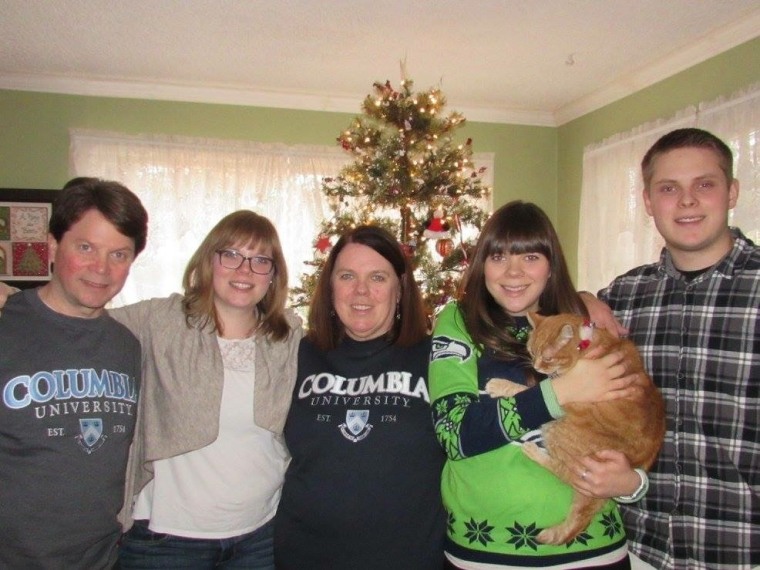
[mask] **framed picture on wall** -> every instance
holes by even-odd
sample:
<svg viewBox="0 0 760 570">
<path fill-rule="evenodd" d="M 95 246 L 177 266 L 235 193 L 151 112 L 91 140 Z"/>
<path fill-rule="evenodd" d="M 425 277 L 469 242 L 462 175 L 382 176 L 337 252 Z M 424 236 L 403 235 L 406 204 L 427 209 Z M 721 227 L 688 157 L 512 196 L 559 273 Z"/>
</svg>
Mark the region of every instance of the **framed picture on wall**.
<svg viewBox="0 0 760 570">
<path fill-rule="evenodd" d="M 0 280 L 23 289 L 42 285 L 51 278 L 52 260 L 49 254 L 47 238 L 49 220 L 53 210 L 53 201 L 58 194 L 58 190 L 14 189 L 0 188 Z"/>
</svg>

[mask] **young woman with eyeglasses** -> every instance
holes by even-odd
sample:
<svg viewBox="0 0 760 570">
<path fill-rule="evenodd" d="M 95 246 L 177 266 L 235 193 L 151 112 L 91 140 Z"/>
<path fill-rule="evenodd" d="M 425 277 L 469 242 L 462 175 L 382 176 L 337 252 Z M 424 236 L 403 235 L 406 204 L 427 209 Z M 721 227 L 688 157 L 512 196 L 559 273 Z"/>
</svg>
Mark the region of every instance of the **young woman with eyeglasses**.
<svg viewBox="0 0 760 570">
<path fill-rule="evenodd" d="M 158 568 L 209 569 L 222 565 L 229 568 L 274 569 L 272 524 L 289 455 L 281 438 L 295 380 L 298 345 L 302 335 L 300 319 L 285 307 L 287 295 L 287 271 L 277 232 L 268 219 L 245 209 L 226 216 L 211 231 L 190 259 L 183 278 L 184 294 L 141 302 L 109 312 L 138 336 L 143 348 L 143 382 L 123 515 L 128 524 L 133 517 L 134 523 L 121 542 L 120 568 Z"/>
</svg>

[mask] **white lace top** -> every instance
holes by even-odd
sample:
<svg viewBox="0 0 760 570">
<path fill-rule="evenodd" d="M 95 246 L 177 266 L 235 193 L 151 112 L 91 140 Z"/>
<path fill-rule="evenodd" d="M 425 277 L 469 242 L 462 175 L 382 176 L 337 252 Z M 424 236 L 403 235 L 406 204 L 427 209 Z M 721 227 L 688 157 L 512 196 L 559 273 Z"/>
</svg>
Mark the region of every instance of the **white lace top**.
<svg viewBox="0 0 760 570">
<path fill-rule="evenodd" d="M 255 346 L 253 338 L 234 340 L 218 338 L 224 365 L 224 384 L 220 414 L 220 430 L 216 441 L 206 447 L 154 463 L 155 477 L 137 497 L 134 519 L 149 519 L 152 531 L 193 538 L 229 538 L 255 530 L 274 516 L 279 499 L 282 482 L 289 457 L 283 442 L 272 433 L 253 424 L 253 401 L 255 376 Z"/>
</svg>

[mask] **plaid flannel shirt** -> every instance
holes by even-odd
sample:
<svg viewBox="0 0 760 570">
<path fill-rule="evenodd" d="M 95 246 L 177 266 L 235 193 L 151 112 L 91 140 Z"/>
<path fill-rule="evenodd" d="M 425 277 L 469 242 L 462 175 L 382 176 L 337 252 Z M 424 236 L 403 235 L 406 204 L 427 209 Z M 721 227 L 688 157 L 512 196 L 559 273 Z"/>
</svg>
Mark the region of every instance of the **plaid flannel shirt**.
<svg viewBox="0 0 760 570">
<path fill-rule="evenodd" d="M 632 551 L 657 568 L 682 570 L 752 568 L 760 564 L 760 250 L 737 229 L 732 228 L 735 243 L 730 253 L 714 267 L 688 283 L 674 267 L 669 253 L 664 249 L 659 263 L 639 267 L 616 279 L 598 295 L 611 306 L 642 353 L 646 368 L 663 393 L 667 408 L 667 433 L 657 461 L 649 473 L 650 489 L 644 500 L 632 505 L 621 505 Z"/>
</svg>

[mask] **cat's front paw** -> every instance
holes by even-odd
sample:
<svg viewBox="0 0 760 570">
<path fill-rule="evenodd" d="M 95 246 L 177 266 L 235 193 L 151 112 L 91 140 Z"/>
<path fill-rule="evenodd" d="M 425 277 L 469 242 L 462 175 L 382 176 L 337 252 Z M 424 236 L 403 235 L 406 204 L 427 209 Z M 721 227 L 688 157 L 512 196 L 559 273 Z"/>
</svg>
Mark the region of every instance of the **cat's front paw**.
<svg viewBox="0 0 760 570">
<path fill-rule="evenodd" d="M 485 387 L 486 392 L 493 398 L 503 397 L 504 398 L 513 396 L 527 388 L 520 384 L 505 379 L 495 378 L 488 381 Z"/>
<path fill-rule="evenodd" d="M 549 469 L 549 456 L 546 451 L 533 442 L 525 442 L 522 447 L 523 453 L 529 458 L 539 464 Z"/>
</svg>

